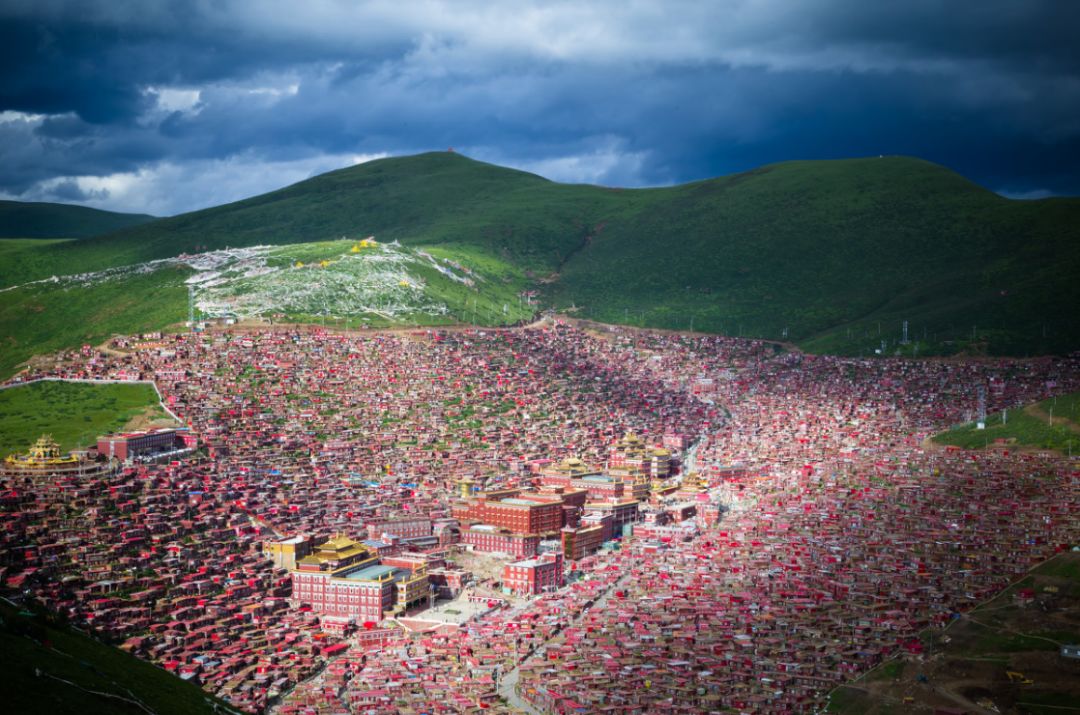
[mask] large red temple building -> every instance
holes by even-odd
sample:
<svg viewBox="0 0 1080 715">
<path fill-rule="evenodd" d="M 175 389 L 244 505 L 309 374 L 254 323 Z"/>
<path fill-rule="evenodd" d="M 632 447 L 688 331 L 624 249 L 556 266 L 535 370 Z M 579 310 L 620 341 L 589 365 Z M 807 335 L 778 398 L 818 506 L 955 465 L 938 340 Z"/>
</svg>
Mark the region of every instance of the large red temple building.
<svg viewBox="0 0 1080 715">
<path fill-rule="evenodd" d="M 387 616 L 402 613 L 409 606 L 430 599 L 431 591 L 426 566 L 418 565 L 414 568 L 402 568 L 381 564 L 374 549 L 340 535 L 318 546 L 313 552 L 297 561 L 296 569 L 292 571 L 292 602 L 294 606 L 308 604 L 321 615 L 324 628 L 336 630 L 367 622 L 377 623 Z"/>
<path fill-rule="evenodd" d="M 474 525 L 461 533 L 461 543 L 472 550 L 491 553 L 504 553 L 516 558 L 535 556 L 538 552 L 541 536 L 537 534 L 526 534 L 516 533 L 490 525 Z"/>
<path fill-rule="evenodd" d="M 198 444 L 198 437 L 186 429 L 163 428 L 98 437 L 97 448 L 99 455 L 112 459 L 123 461 L 161 456 L 180 451 L 194 449 Z"/>
<path fill-rule="evenodd" d="M 452 507 L 452 515 L 459 520 L 477 522 L 507 530 L 519 534 L 554 534 L 564 525 L 563 499 L 559 494 L 525 493 L 518 489 L 507 489 L 496 491 L 489 491 Z"/>
</svg>

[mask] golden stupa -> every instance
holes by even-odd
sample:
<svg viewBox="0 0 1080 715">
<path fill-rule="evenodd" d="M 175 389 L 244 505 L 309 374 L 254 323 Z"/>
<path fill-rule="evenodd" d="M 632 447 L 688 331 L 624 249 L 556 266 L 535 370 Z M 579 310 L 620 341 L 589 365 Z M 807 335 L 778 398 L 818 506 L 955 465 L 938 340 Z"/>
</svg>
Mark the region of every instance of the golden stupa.
<svg viewBox="0 0 1080 715">
<path fill-rule="evenodd" d="M 0 476 L 9 477 L 51 477 L 69 475 L 87 475 L 100 473 L 108 470 L 111 466 L 106 462 L 95 462 L 84 457 L 71 454 L 62 454 L 59 446 L 51 435 L 42 435 L 30 448 L 26 454 L 21 455 L 13 454 L 6 457 L 0 469 Z"/>
</svg>

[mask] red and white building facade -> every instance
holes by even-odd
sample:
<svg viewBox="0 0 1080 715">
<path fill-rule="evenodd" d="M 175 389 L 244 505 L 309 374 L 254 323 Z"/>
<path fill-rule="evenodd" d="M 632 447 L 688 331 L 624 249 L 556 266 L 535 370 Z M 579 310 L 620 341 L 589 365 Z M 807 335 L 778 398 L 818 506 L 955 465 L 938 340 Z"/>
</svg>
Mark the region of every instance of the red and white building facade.
<svg viewBox="0 0 1080 715">
<path fill-rule="evenodd" d="M 557 589 L 565 584 L 563 569 L 563 555 L 557 552 L 546 552 L 535 558 L 510 563 L 504 566 L 503 586 L 507 591 L 519 595 L 534 595 Z"/>
<path fill-rule="evenodd" d="M 490 525 L 476 525 L 462 532 L 461 543 L 475 551 L 507 554 L 515 558 L 525 558 L 534 556 L 538 553 L 541 536 L 537 534 L 525 534 L 515 533 Z"/>
<path fill-rule="evenodd" d="M 337 537 L 321 545 L 311 554 L 299 560 L 296 569 L 292 571 L 292 593 L 290 601 L 295 606 L 308 605 L 322 617 L 323 627 L 329 629 L 343 629 L 352 624 L 377 623 L 395 608 L 399 610 L 428 597 L 430 590 L 426 567 L 421 567 L 412 571 L 381 564 L 375 551 L 365 545 L 343 537 Z"/>
</svg>

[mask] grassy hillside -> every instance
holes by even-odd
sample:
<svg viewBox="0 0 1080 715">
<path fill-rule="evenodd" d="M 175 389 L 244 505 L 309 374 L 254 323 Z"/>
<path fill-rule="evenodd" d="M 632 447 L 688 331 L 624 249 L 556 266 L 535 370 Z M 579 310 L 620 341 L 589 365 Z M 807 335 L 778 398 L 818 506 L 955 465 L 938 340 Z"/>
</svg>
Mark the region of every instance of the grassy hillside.
<svg viewBox="0 0 1080 715">
<path fill-rule="evenodd" d="M 462 246 L 407 247 L 359 240 L 321 241 L 214 251 L 191 259 L 169 259 L 135 264 L 116 269 L 57 277 L 0 289 L 0 378 L 8 375 L 33 355 L 87 343 L 95 345 L 113 333 L 135 333 L 183 322 L 188 314 L 188 280 L 194 291 L 197 318 L 230 316 L 321 323 L 342 327 L 459 324 L 503 325 L 529 319 L 533 311 L 520 294 L 529 284 L 522 268 L 479 249 Z M 41 252 L 24 249 L 14 255 L 37 255 Z"/>
<path fill-rule="evenodd" d="M 92 384 L 49 381 L 29 384 L 0 391 L 0 459 L 13 452 L 23 453 L 41 434 L 50 434 L 64 451 L 92 446 L 98 436 L 122 428 L 135 417 L 168 419 L 152 387 L 146 384 Z"/>
<path fill-rule="evenodd" d="M 1080 347 L 1080 285 L 1069 277 L 1080 274 L 1080 200 L 1007 201 L 936 165 L 914 159 L 888 158 L 825 162 L 790 162 L 738 175 L 650 192 L 655 197 L 637 213 L 612 220 L 566 267 L 552 292 L 559 305 L 576 305 L 584 317 L 687 329 L 692 318 L 695 329 L 794 341 L 813 351 L 869 352 L 888 340 L 887 353 L 896 350 L 904 319 L 909 321 L 909 352 L 919 340 L 924 354 L 968 347 L 1015 353 L 1070 350 Z"/>
<path fill-rule="evenodd" d="M 131 334 L 159 328 L 185 320 L 186 314 L 186 290 L 182 282 L 191 272 L 178 266 L 152 273 L 134 274 L 124 279 L 76 286 L 39 284 L 0 293 L 0 378 L 5 378 L 15 371 L 17 365 L 33 356 L 88 343 L 97 344 L 115 333 Z"/>
<path fill-rule="evenodd" d="M 940 444 L 959 446 L 970 449 L 980 449 L 999 440 L 1012 440 L 1015 445 L 1050 449 L 1065 452 L 1080 452 L 1080 392 L 1073 392 L 1030 405 L 1022 409 L 988 415 L 985 424 L 985 428 L 980 430 L 974 422 L 966 423 L 934 436 L 933 440 Z"/>
<path fill-rule="evenodd" d="M 71 241 L 76 239 L 28 239 L 10 238 L 8 239 L 0 239 L 0 261 L 19 260 L 20 254 L 29 254 L 45 246 L 64 243 Z"/>
<path fill-rule="evenodd" d="M 54 715 L 112 715 L 116 713 L 172 715 L 206 713 L 231 713 L 235 711 L 192 684 L 175 677 L 155 666 L 55 623 L 55 618 L 37 610 L 32 612 L 0 600 L 0 667 L 5 675 L 0 680 L 0 695 L 7 713 L 50 713 Z"/>
<path fill-rule="evenodd" d="M 103 234 L 154 220 L 154 216 L 112 212 L 74 205 L 51 203 L 10 201 L 0 200 L 0 238 L 84 238 Z"/>
<path fill-rule="evenodd" d="M 393 241 L 453 260 L 467 256 L 472 266 L 495 265 L 500 276 L 466 293 L 460 285 L 429 283 L 430 290 L 455 293 L 450 310 L 457 320 L 472 321 L 474 312 L 460 306 L 485 302 L 497 314 L 526 286 L 541 290 L 541 303 L 601 321 L 791 340 L 812 352 L 940 354 L 962 351 L 1022 355 L 1080 349 L 1080 199 L 1007 200 L 933 163 L 901 157 L 777 164 L 741 174 L 669 188 L 628 190 L 561 184 L 446 152 L 375 161 L 336 171 L 252 199 L 161 220 L 90 239 L 17 252 L 0 265 L 0 289 L 38 279 L 232 247 L 318 243 L 373 234 L 384 244 Z M 0 293 L 0 337 L 16 341 L 20 357 L 76 339 L 70 335 L 151 327 L 184 314 L 181 268 L 170 282 L 156 274 L 127 289 L 42 284 Z M 50 329 L 47 342 L 14 321 L 37 309 Z M 109 290 L 122 294 L 126 303 L 114 306 Z M 908 342 L 901 344 L 903 321 L 908 321 Z M 492 313 L 477 322 L 501 322 Z"/>
</svg>

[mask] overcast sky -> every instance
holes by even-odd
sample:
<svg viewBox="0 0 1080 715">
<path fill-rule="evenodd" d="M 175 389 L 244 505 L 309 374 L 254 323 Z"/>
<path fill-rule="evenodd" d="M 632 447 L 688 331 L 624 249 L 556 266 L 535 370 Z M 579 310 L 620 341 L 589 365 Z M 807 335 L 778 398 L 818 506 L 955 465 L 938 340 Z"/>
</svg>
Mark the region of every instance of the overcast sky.
<svg viewBox="0 0 1080 715">
<path fill-rule="evenodd" d="M 812 0 L 489 2 L 274 0 L 250 1 L 2 0 L 0 9 L 0 196 L 169 215 L 255 195 L 333 169 L 378 157 L 450 148 L 475 158 L 529 170 L 555 180 L 627 186 L 658 185 L 716 176 L 782 160 L 904 154 L 939 162 L 1000 193 L 1021 197 L 1080 193 L 1080 2 L 1053 0 L 922 1 Z"/>
</svg>

